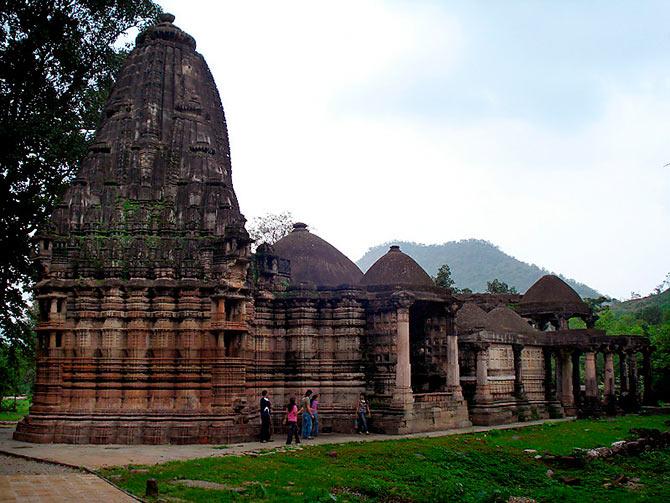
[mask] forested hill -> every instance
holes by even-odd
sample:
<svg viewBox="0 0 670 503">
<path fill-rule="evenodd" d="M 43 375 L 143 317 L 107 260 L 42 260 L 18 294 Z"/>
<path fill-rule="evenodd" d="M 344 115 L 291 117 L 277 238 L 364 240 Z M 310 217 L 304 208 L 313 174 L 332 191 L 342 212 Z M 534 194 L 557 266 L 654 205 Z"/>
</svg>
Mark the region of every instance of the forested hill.
<svg viewBox="0 0 670 503">
<path fill-rule="evenodd" d="M 632 299 L 624 302 L 612 302 L 611 309 L 617 313 L 630 313 L 643 316 L 643 318 L 651 312 L 667 312 L 670 319 L 670 287 L 664 291 L 659 293 L 636 299 Z M 670 321 L 669 319 L 665 321 Z"/>
<path fill-rule="evenodd" d="M 407 242 L 396 242 L 383 244 L 370 248 L 362 258 L 356 262 L 364 272 L 382 255 L 388 250 L 389 244 L 400 244 L 401 250 L 414 258 L 431 276 L 435 276 L 439 267 L 446 263 L 450 267 L 456 288 L 470 288 L 473 292 L 482 292 L 486 290 L 487 282 L 496 278 L 514 287 L 521 293 L 525 292 L 538 278 L 551 272 L 534 265 L 528 264 L 506 254 L 493 244 L 484 240 L 471 239 L 437 245 L 429 245 Z M 562 277 L 584 298 L 594 298 L 600 295 L 597 291 L 581 283 Z"/>
</svg>

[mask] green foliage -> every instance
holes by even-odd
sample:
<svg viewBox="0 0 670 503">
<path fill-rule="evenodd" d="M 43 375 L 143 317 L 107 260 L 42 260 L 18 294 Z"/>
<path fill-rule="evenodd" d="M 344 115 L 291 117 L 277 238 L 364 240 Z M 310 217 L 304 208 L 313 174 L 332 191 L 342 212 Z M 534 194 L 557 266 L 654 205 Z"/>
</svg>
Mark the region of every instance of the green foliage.
<svg viewBox="0 0 670 503">
<path fill-rule="evenodd" d="M 30 400 L 26 399 L 21 399 L 17 400 L 11 399 L 6 399 L 2 401 L 0 408 L 0 421 L 18 421 L 28 414 L 30 404 Z"/>
<path fill-rule="evenodd" d="M 371 248 L 356 262 L 364 272 L 380 257 L 387 252 L 389 244 L 399 244 L 402 250 L 416 260 L 430 275 L 434 276 L 443 264 L 449 264 L 454 286 L 462 291 L 468 289 L 474 292 L 484 292 L 488 281 L 492 278 L 497 278 L 523 293 L 542 276 L 550 273 L 545 269 L 520 261 L 506 254 L 493 244 L 483 240 L 469 239 L 438 244 L 428 245 L 402 241 L 378 245 Z M 582 297 L 599 297 L 599 293 L 585 285 L 563 277 Z"/>
<path fill-rule="evenodd" d="M 439 268 L 434 280 L 436 286 L 448 289 L 451 289 L 454 285 L 454 281 L 451 276 L 451 272 L 448 264 L 444 264 Z"/>
<path fill-rule="evenodd" d="M 568 327 L 571 329 L 583 329 L 587 328 L 586 324 L 581 318 L 577 317 L 573 317 L 568 320 Z"/>
<path fill-rule="evenodd" d="M 19 340 L 9 341 L 8 339 L 0 340 L 0 399 L 9 396 L 14 396 L 30 394 L 35 375 L 34 354 L 34 335 L 28 340 Z M 5 405 L 3 401 L 3 409 Z"/>
<path fill-rule="evenodd" d="M 487 287 L 486 292 L 494 294 L 507 294 L 509 293 L 514 294 L 518 293 L 515 287 L 510 287 L 507 283 L 500 281 L 497 278 L 487 283 Z"/>
<path fill-rule="evenodd" d="M 570 454 L 575 447 L 587 448 L 608 445 L 613 441 L 627 438 L 631 427 L 664 428 L 663 423 L 669 416 L 627 416 L 613 419 L 556 423 L 516 430 L 496 430 L 485 433 L 433 438 L 420 438 L 334 445 L 308 446 L 303 451 L 272 452 L 256 457 L 224 456 L 173 462 L 138 470 L 133 466 L 101 470 L 102 474 L 136 495 L 142 496 L 148 477 L 158 481 L 161 498 L 194 501 L 461 501 L 469 502 L 506 501 L 512 496 L 533 498 L 537 501 L 597 502 L 638 500 L 661 501 L 670 499 L 670 449 L 651 451 L 635 457 L 618 457 L 590 463 L 583 469 L 556 469 L 552 478 L 547 476 L 547 465 L 522 451 L 529 448 L 557 454 Z M 634 490 L 615 485 L 607 489 L 603 484 L 621 475 L 640 478 L 641 488 Z M 190 488 L 178 483 L 182 479 L 214 482 L 221 485 L 219 490 Z M 572 486 L 561 483 L 561 477 L 576 477 L 582 480 L 581 485 Z M 336 457 L 328 456 L 330 451 L 336 451 Z"/>
</svg>

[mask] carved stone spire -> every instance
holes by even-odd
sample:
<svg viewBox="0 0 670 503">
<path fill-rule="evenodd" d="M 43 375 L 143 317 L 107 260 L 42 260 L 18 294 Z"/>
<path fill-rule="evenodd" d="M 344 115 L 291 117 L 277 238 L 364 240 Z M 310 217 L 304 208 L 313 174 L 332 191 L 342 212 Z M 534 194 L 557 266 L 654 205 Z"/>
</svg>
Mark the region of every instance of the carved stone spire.
<svg viewBox="0 0 670 503">
<path fill-rule="evenodd" d="M 158 277 L 191 278 L 226 272 L 231 257 L 247 258 L 249 241 L 232 184 L 229 142 L 222 104 L 211 73 L 203 57 L 195 51 L 196 41 L 172 23 L 175 17 L 164 13 L 158 23 L 137 36 L 137 44 L 119 74 L 88 155 L 83 162 L 73 185 L 56 211 L 47 235 L 53 242 L 53 260 L 45 264 L 46 277 L 71 278 L 88 277 L 151 278 Z"/>
</svg>

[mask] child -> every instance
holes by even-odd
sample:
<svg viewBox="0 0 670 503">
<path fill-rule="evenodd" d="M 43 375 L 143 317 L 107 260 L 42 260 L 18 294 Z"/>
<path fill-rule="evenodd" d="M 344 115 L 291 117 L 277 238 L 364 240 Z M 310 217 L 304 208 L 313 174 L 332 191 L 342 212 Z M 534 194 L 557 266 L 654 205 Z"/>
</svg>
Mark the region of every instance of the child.
<svg viewBox="0 0 670 503">
<path fill-rule="evenodd" d="M 312 429 L 311 433 L 312 437 L 318 437 L 318 429 L 319 425 L 318 420 L 319 395 L 317 394 L 312 395 L 310 404 L 312 412 Z"/>
<path fill-rule="evenodd" d="M 371 414 L 369 406 L 363 393 L 361 392 L 359 400 L 356 407 L 356 411 L 358 420 L 358 433 L 361 434 L 365 433 L 367 436 L 369 433 L 368 428 L 367 419 Z"/>
<path fill-rule="evenodd" d="M 296 401 L 293 396 L 286 408 L 286 422 L 288 426 L 288 434 L 286 444 L 290 445 L 294 436 L 295 438 L 296 444 L 300 444 L 300 439 L 298 435 L 297 419 L 298 417 L 298 407 Z"/>
</svg>

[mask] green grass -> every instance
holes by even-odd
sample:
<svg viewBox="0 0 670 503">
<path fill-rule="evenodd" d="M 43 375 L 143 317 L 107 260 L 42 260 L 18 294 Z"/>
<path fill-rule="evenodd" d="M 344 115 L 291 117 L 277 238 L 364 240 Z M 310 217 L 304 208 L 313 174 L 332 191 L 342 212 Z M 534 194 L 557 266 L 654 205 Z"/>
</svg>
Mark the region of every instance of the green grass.
<svg viewBox="0 0 670 503">
<path fill-rule="evenodd" d="M 619 457 L 591 462 L 583 469 L 554 469 L 553 477 L 547 477 L 548 466 L 522 450 L 530 449 L 557 454 L 567 454 L 575 447 L 597 447 L 628 437 L 628 430 L 634 427 L 663 428 L 670 416 L 629 416 L 613 419 L 585 420 L 518 429 L 447 437 L 411 439 L 308 447 L 301 451 L 283 452 L 257 457 L 229 456 L 168 463 L 133 472 L 132 467 L 101 470 L 102 474 L 136 495 L 143 495 L 147 478 L 158 479 L 161 498 L 216 502 L 237 501 L 457 501 L 480 502 L 507 501 L 510 496 L 525 496 L 541 501 L 591 502 L 606 501 L 670 501 L 670 449 L 651 451 L 635 457 Z M 175 483 L 179 479 L 207 481 L 222 484 L 219 490 L 186 487 Z M 641 487 L 603 486 L 622 475 L 640 480 Z M 560 481 L 561 476 L 581 478 L 581 485 L 572 486 Z M 328 456 L 331 451 L 337 451 L 337 457 Z"/>
<path fill-rule="evenodd" d="M 28 412 L 30 405 L 30 400 L 26 399 L 21 400 L 17 400 L 17 410 L 15 411 L 8 410 L 13 406 L 13 400 L 6 399 L 2 401 L 2 406 L 0 410 L 0 421 L 18 421 L 28 414 Z"/>
</svg>

